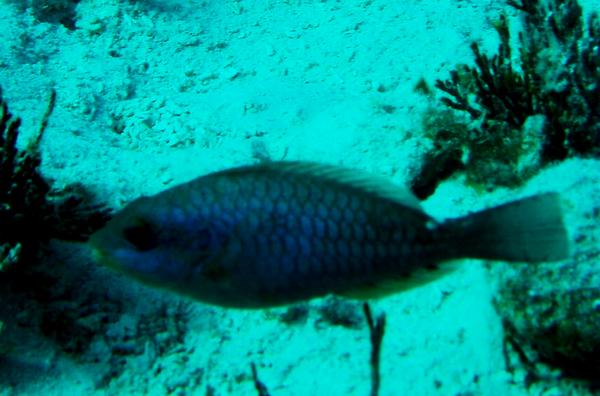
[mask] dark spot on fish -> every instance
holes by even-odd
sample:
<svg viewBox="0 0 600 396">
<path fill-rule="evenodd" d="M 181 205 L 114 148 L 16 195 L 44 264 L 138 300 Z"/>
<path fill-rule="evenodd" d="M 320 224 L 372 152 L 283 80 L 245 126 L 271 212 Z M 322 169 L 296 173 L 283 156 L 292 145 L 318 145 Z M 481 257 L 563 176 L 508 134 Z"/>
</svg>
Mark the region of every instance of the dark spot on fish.
<svg viewBox="0 0 600 396">
<path fill-rule="evenodd" d="M 158 238 L 151 224 L 144 220 L 138 219 L 134 225 L 124 228 L 123 233 L 124 238 L 131 244 L 132 244 L 137 251 L 143 252 L 151 250 L 158 246 Z"/>
</svg>

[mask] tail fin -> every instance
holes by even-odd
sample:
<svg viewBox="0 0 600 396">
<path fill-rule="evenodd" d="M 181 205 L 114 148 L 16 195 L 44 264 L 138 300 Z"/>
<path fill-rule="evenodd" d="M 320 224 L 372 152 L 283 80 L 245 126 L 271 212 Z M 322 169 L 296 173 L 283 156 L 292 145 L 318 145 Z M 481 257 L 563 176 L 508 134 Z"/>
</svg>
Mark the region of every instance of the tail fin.
<svg viewBox="0 0 600 396">
<path fill-rule="evenodd" d="M 569 244 L 567 234 L 563 222 L 559 195 L 555 193 L 547 193 L 526 198 L 495 207 L 460 218 L 451 220 L 442 224 L 442 228 L 447 228 L 451 239 L 458 247 L 457 256 L 497 260 L 534 262 L 555 261 L 567 258 L 569 254 Z"/>
</svg>

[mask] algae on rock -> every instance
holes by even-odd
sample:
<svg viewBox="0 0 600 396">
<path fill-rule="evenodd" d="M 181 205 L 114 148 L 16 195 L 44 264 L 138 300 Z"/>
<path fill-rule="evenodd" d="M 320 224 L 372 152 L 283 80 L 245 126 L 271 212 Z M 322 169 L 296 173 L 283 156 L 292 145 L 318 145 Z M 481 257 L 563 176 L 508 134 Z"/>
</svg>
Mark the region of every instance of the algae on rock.
<svg viewBox="0 0 600 396">
<path fill-rule="evenodd" d="M 13 117 L 4 101 L 0 89 L 0 271 L 12 267 L 19 262 L 35 257 L 40 248 L 51 238 L 75 241 L 84 241 L 94 231 L 102 226 L 108 220 L 108 212 L 103 206 L 89 203 L 93 198 L 82 186 L 73 185 L 61 190 L 54 190 L 40 173 L 41 156 L 38 149 L 47 119 L 43 122 L 37 137 L 23 150 L 16 148 L 19 135 L 20 119 Z M 50 100 L 48 117 L 54 100 Z"/>
<path fill-rule="evenodd" d="M 523 16 L 523 30 L 518 34 L 519 48 L 512 48 L 507 19 L 502 15 L 494 26 L 501 40 L 497 54 L 490 56 L 482 53 L 477 42 L 471 45 L 475 65 L 459 65 L 451 71 L 449 79 L 436 81 L 436 87 L 445 94 L 440 100 L 446 108 L 433 107 L 424 115 L 424 129 L 434 143 L 434 148 L 426 158 L 422 173 L 415 178 L 415 185 L 437 184 L 439 180 L 450 176 L 439 176 L 439 158 L 447 157 L 446 153 L 460 150 L 459 161 L 448 174 L 463 170 L 469 182 L 486 187 L 519 185 L 547 164 L 573 157 L 600 157 L 600 18 L 593 13 L 585 23 L 580 5 L 574 0 L 521 0 L 507 1 L 509 5 L 519 10 Z"/>
</svg>

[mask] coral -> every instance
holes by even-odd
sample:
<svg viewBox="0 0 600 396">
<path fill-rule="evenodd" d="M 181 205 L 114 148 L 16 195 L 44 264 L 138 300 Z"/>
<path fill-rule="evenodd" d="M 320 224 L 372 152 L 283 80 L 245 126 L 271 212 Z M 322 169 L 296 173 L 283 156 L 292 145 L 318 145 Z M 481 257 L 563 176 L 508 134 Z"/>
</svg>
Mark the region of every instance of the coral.
<svg viewBox="0 0 600 396">
<path fill-rule="evenodd" d="M 5 303 L 2 320 L 17 329 L 34 329 L 46 337 L 53 339 L 63 351 L 79 354 L 86 349 L 98 330 L 113 322 L 120 308 L 115 302 L 81 284 L 82 274 L 66 270 L 63 261 L 57 257 L 59 250 L 55 249 L 52 255 L 48 254 L 51 239 L 70 241 L 85 241 L 89 235 L 107 221 L 109 213 L 103 206 L 90 203 L 92 197 L 81 185 L 72 185 L 60 190 L 53 189 L 49 182 L 40 173 L 41 158 L 39 146 L 55 102 L 54 91 L 36 137 L 23 149 L 18 148 L 20 120 L 12 115 L 2 97 L 0 89 L 0 299 Z M 3 347 L 0 342 L 0 355 Z"/>
<path fill-rule="evenodd" d="M 61 190 L 53 190 L 49 184 L 42 176 L 39 171 L 41 160 L 38 146 L 54 101 L 52 101 L 37 138 L 23 150 L 17 149 L 17 141 L 19 133 L 20 119 L 13 117 L 2 97 L 0 89 L 0 269 L 11 267 L 18 262 L 35 257 L 40 248 L 51 238 L 74 241 L 84 241 L 94 231 L 102 226 L 108 219 L 108 211 L 101 206 L 89 203 L 92 196 L 81 186 L 73 185 Z"/>
<path fill-rule="evenodd" d="M 564 369 L 566 374 L 572 375 L 577 377 L 594 379 L 600 367 L 600 363 L 597 358 L 600 353 L 600 337 L 597 310 L 589 310 L 585 302 L 593 307 L 597 306 L 600 295 L 596 287 L 587 289 L 577 289 L 573 291 L 528 297 L 520 290 L 511 294 L 505 289 L 502 302 L 511 301 L 515 304 L 522 304 L 516 309 L 517 315 L 509 319 L 504 318 L 503 325 L 507 332 L 507 336 L 512 342 L 521 345 L 528 345 L 538 354 L 538 358 L 549 363 Z M 502 307 L 502 312 L 508 313 L 508 307 Z M 522 311 L 521 306 L 528 306 L 527 311 Z"/>
<path fill-rule="evenodd" d="M 600 38 L 600 20 L 595 13 L 589 16 L 586 29 L 581 8 L 575 0 L 529 0 L 511 1 L 507 3 L 524 14 L 524 30 L 519 35 L 518 56 L 514 56 L 506 17 L 501 16 L 495 26 L 501 41 L 496 55 L 490 56 L 482 53 L 477 42 L 471 45 L 475 65 L 458 65 L 447 80 L 437 80 L 435 86 L 445 94 L 440 101 L 451 110 L 450 116 L 438 106 L 428 111 L 424 119 L 424 128 L 434 142 L 433 153 L 428 156 L 432 159 L 448 157 L 444 152 L 460 150 L 462 154 L 462 166 L 455 166 L 455 171 L 464 167 L 469 181 L 486 186 L 519 184 L 548 163 L 576 156 L 600 157 Z M 426 160 L 422 176 L 417 177 L 415 184 L 426 184 L 420 178 L 433 179 L 431 167 L 440 167 Z"/>
<path fill-rule="evenodd" d="M 536 362 L 543 362 L 562 369 L 563 373 L 568 376 L 591 381 L 593 385 L 600 386 L 597 374 L 600 369 L 600 318 L 600 291 L 596 285 L 587 281 L 584 276 L 575 269 L 578 262 L 570 262 L 557 269 L 520 267 L 513 276 L 514 269 L 504 269 L 511 276 L 499 275 L 502 281 L 498 296 L 494 299 L 494 303 L 501 316 L 507 342 L 516 349 L 529 372 L 532 381 L 542 379 L 537 371 Z M 569 282 L 565 281 L 565 273 L 570 273 Z M 593 267 L 599 267 L 595 262 L 586 262 Z"/>
</svg>

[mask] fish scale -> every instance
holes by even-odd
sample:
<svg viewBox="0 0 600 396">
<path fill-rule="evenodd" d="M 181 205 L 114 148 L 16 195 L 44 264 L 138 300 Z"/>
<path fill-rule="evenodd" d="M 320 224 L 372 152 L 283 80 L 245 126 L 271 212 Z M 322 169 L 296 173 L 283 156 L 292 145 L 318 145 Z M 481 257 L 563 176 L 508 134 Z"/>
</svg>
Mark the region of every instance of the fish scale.
<svg viewBox="0 0 600 396">
<path fill-rule="evenodd" d="M 445 272 L 436 270 L 445 260 L 467 257 L 516 261 L 550 261 L 564 258 L 568 253 L 568 245 L 557 194 L 543 194 L 440 223 L 427 215 L 409 192 L 378 177 L 338 167 L 299 162 L 280 162 L 231 169 L 207 175 L 149 197 L 140 198 L 123 208 L 106 226 L 91 237 L 90 241 L 98 260 L 143 282 L 183 294 L 201 301 L 231 307 L 258 308 L 292 303 L 333 293 L 349 297 L 370 298 L 397 292 L 442 276 Z"/>
</svg>

